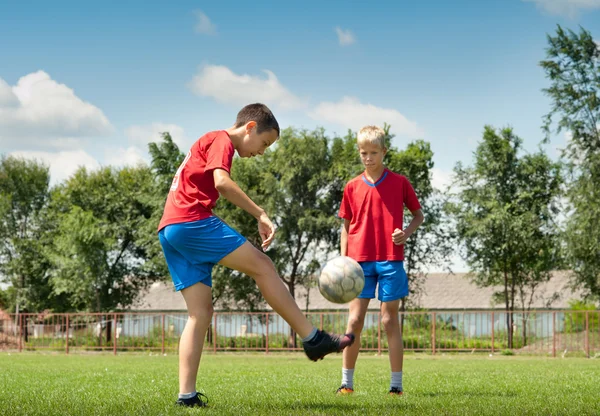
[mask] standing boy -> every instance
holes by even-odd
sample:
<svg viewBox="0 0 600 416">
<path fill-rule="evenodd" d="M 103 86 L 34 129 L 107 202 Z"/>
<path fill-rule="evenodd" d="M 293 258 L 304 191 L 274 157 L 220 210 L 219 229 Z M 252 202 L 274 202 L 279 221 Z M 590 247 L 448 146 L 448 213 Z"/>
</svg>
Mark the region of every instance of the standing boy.
<svg viewBox="0 0 600 416">
<path fill-rule="evenodd" d="M 360 336 L 370 299 L 375 297 L 376 286 L 378 285 L 378 298 L 381 303 L 381 314 L 388 341 L 391 372 L 390 394 L 402 395 L 403 344 L 398 317 L 399 303 L 401 299 L 408 295 L 408 280 L 403 266 L 404 254 L 404 244 L 424 220 L 419 202 L 412 186 L 407 178 L 384 167 L 383 160 L 387 150 L 385 146 L 385 132 L 381 128 L 374 126 L 365 126 L 358 132 L 357 141 L 360 157 L 365 169 L 363 173 L 347 183 L 345 188 L 339 214 L 344 221 L 341 237 L 341 254 L 352 258 L 358 262 L 363 269 L 365 277 L 365 286 L 361 294 L 349 304 L 349 319 L 347 332 L 354 335 L 357 340 L 351 347 L 345 349 L 343 354 L 342 385 L 337 391 L 338 394 L 351 394 L 354 390 L 354 371 L 360 347 Z M 403 215 L 405 206 L 411 211 L 413 217 L 408 227 L 403 231 Z"/>
</svg>

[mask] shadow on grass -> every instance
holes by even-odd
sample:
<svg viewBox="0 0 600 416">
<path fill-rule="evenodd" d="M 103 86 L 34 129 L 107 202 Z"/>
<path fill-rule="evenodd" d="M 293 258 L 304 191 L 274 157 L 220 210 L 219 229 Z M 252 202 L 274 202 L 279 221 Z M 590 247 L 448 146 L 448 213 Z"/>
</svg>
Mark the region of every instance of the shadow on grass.
<svg viewBox="0 0 600 416">
<path fill-rule="evenodd" d="M 379 409 L 387 411 L 391 409 L 399 410 L 412 410 L 417 409 L 415 405 L 407 402 L 401 398 L 399 398 L 392 400 L 383 400 L 375 405 L 372 403 L 356 402 L 346 401 L 334 403 L 315 403 L 305 402 L 289 404 L 286 408 L 286 410 L 292 410 L 321 411 L 325 412 L 325 414 L 337 412 L 343 413 L 344 412 L 362 410 L 368 410 L 368 414 L 372 414 Z"/>
<path fill-rule="evenodd" d="M 440 391 L 436 392 L 429 392 L 411 393 L 415 396 L 438 397 L 452 396 L 455 397 L 461 396 L 464 397 L 516 397 L 519 395 L 517 393 L 504 391 L 465 391 L 460 392 L 452 391 Z"/>
</svg>

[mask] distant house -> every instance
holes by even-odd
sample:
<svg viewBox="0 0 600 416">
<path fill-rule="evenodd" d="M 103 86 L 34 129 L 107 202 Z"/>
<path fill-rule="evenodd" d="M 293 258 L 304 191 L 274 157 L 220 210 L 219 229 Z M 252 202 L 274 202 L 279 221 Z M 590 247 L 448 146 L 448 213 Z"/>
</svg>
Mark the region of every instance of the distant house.
<svg viewBox="0 0 600 416">
<path fill-rule="evenodd" d="M 431 273 L 424 277 L 423 293 L 412 300 L 421 308 L 434 311 L 465 310 L 503 310 L 505 305 L 493 302 L 493 293 L 503 289 L 499 287 L 493 287 L 481 288 L 476 286 L 466 274 Z M 568 272 L 556 271 L 548 282 L 540 285 L 535 292 L 531 308 L 539 310 L 552 310 L 568 309 L 570 299 L 581 299 L 582 295 L 581 291 L 573 290 L 569 287 L 569 279 Z M 186 312 L 186 307 L 182 295 L 174 291 L 172 283 L 156 282 L 147 291 L 141 294 L 137 301 L 131 309 L 137 311 L 177 311 Z M 306 292 L 302 287 L 297 289 L 296 302 L 303 311 L 347 311 L 347 305 L 334 304 L 328 301 L 319 293 L 318 288 L 312 287 L 308 294 L 308 308 Z M 369 305 L 369 310 L 379 310 L 379 302 L 374 298 Z M 265 311 L 273 310 L 267 304 Z"/>
<path fill-rule="evenodd" d="M 503 303 L 494 303 L 493 293 L 502 289 L 501 287 L 491 288 L 481 288 L 476 286 L 466 274 L 431 273 L 424 277 L 423 291 L 418 297 L 411 299 L 418 307 L 436 313 L 436 320 L 445 324 L 460 327 L 466 336 L 489 336 L 492 329 L 500 330 L 506 326 L 506 316 Z M 131 312 L 155 312 L 146 316 L 138 316 L 134 313 L 126 317 L 123 325 L 125 333 L 133 333 L 144 328 L 150 328 L 165 322 L 169 332 L 180 334 L 187 320 L 185 303 L 181 293 L 175 292 L 171 283 L 157 282 L 139 296 L 136 303 L 130 308 Z M 565 314 L 559 310 L 570 309 L 569 301 L 573 299 L 581 299 L 581 292 L 572 290 L 569 286 L 569 273 L 559 271 L 554 273 L 551 279 L 537 288 L 530 308 L 537 311 L 548 311 L 530 316 L 514 315 L 514 329 L 520 328 L 526 320 L 534 333 L 538 336 L 548 336 L 553 327 L 552 320 L 556 318 L 558 331 L 562 328 Z M 264 335 L 267 330 L 259 315 L 243 313 L 223 313 L 215 315 L 216 331 L 220 336 L 243 336 L 249 332 L 255 335 Z M 296 292 L 296 301 L 301 310 L 312 314 L 317 313 L 321 315 L 319 319 L 332 319 L 344 326 L 346 317 L 334 317 L 332 313 L 346 313 L 349 307 L 344 304 L 333 304 L 322 297 L 317 288 L 311 288 L 307 296 L 306 290 L 298 288 Z M 270 316 L 272 331 L 286 332 L 288 327 L 280 316 Z M 365 322 L 365 329 L 377 325 L 377 313 L 370 315 Z M 369 309 L 374 312 L 379 310 L 379 302 L 375 299 L 370 302 Z M 264 311 L 272 311 L 267 304 Z M 519 307 L 515 305 L 517 312 Z"/>
</svg>

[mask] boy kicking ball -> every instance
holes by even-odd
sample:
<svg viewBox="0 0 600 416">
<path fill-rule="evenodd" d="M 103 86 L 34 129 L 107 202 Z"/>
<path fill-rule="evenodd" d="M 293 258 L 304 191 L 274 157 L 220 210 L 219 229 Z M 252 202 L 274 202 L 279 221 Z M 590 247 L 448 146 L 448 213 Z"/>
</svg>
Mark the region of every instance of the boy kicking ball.
<svg viewBox="0 0 600 416">
<path fill-rule="evenodd" d="M 273 241 L 275 229 L 265 211 L 251 200 L 229 176 L 235 150 L 242 157 L 253 157 L 261 154 L 279 138 L 279 126 L 271 111 L 264 104 L 250 104 L 238 113 L 235 124 L 226 130 L 212 131 L 199 138 L 193 145 L 174 176 L 158 229 L 158 235 L 175 289 L 182 292 L 188 311 L 188 319 L 181 336 L 179 347 L 179 397 L 176 403 L 183 406 L 206 406 L 206 397 L 196 391 L 196 382 L 205 336 L 213 314 L 211 287 L 212 266 L 219 264 L 246 274 L 254 279 L 267 302 L 302 338 L 304 350 L 309 359 L 316 361 L 331 353 L 339 352 L 354 342 L 354 334 L 332 335 L 316 329 L 302 313 L 277 273 L 269 257 L 257 249 L 236 231 L 211 213 L 220 195 L 256 218 L 262 242 L 262 249 L 266 250 Z"/>
<path fill-rule="evenodd" d="M 350 394 L 354 392 L 354 371 L 360 347 L 360 336 L 370 299 L 375 298 L 375 289 L 378 284 L 378 298 L 381 303 L 381 316 L 388 340 L 391 371 L 390 395 L 402 395 L 403 344 L 398 317 L 400 299 L 408 295 L 408 280 L 403 266 L 404 254 L 404 244 L 424 220 L 419 202 L 412 186 L 407 178 L 391 171 L 384 166 L 383 159 L 386 153 L 385 142 L 385 133 L 381 128 L 374 126 L 366 126 L 361 129 L 356 137 L 361 160 L 365 168 L 364 172 L 346 184 L 340 209 L 339 216 L 345 220 L 341 236 L 341 255 L 348 256 L 359 262 L 365 274 L 365 285 L 361 294 L 349 303 L 349 319 L 347 332 L 357 337 L 357 342 L 343 351 L 342 385 L 337 390 L 337 394 Z M 404 205 L 410 210 L 413 217 L 408 227 L 402 232 Z"/>
</svg>

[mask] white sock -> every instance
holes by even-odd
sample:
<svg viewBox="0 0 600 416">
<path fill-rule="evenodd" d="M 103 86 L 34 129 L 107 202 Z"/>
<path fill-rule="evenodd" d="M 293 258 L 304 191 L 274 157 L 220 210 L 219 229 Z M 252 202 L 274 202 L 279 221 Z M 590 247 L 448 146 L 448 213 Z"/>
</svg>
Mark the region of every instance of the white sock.
<svg viewBox="0 0 600 416">
<path fill-rule="evenodd" d="M 313 327 L 312 331 L 304 338 L 303 337 L 302 342 L 310 342 L 314 340 L 318 333 L 318 331 L 316 327 Z"/>
<path fill-rule="evenodd" d="M 402 371 L 398 372 L 392 372 L 391 375 L 391 380 L 390 389 L 395 387 L 402 391 Z"/>
<path fill-rule="evenodd" d="M 178 399 L 189 399 L 194 397 L 197 393 L 198 392 L 194 391 L 190 393 L 179 393 Z"/>
<path fill-rule="evenodd" d="M 342 383 L 340 384 L 344 385 L 349 388 L 353 389 L 353 381 L 354 369 L 348 369 L 342 368 Z"/>
</svg>

